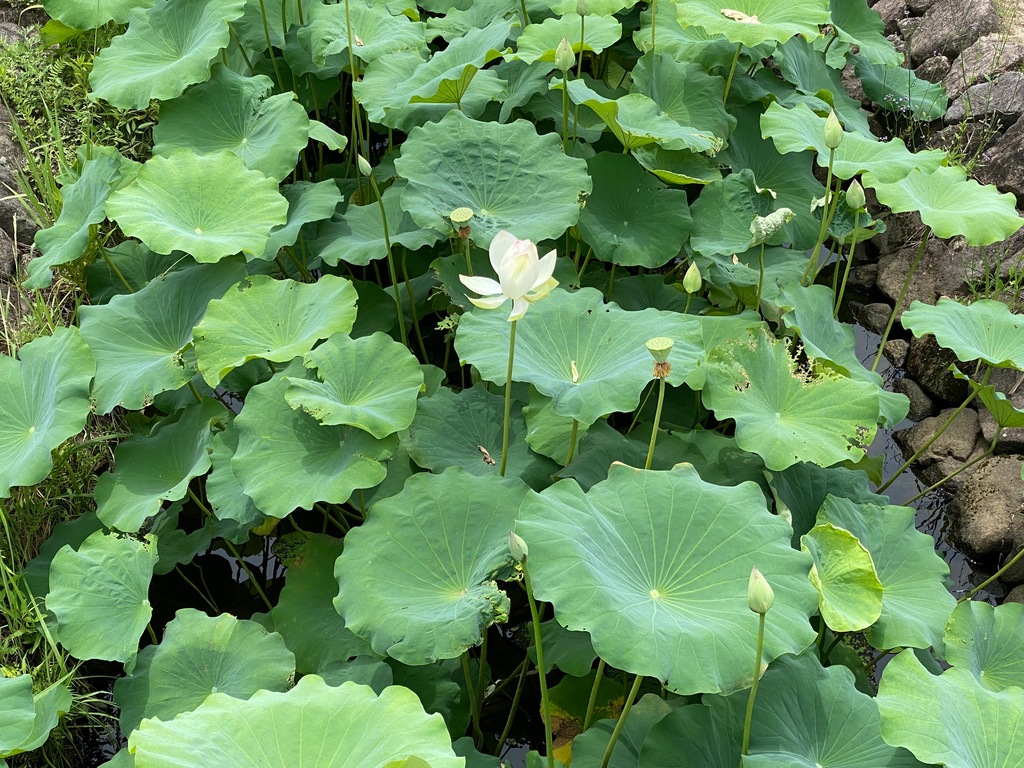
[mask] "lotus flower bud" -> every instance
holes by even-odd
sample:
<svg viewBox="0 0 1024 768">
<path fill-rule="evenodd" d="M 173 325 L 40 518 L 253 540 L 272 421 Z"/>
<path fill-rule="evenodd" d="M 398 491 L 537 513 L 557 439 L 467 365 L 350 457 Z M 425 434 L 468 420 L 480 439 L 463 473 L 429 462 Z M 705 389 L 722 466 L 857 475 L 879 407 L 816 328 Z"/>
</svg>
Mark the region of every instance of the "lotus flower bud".
<svg viewBox="0 0 1024 768">
<path fill-rule="evenodd" d="M 674 341 L 668 337 L 656 337 L 646 341 L 646 347 L 657 363 L 663 363 L 667 362 L 668 356 L 674 345 Z"/>
<path fill-rule="evenodd" d="M 702 281 L 701 274 L 696 262 L 692 261 L 691 262 L 683 277 L 682 284 L 684 289 L 687 293 L 692 294 L 699 292 L 702 286 Z"/>
<path fill-rule="evenodd" d="M 751 572 L 748 584 L 748 605 L 751 611 L 763 615 L 769 611 L 774 603 L 775 597 L 772 589 L 768 582 L 755 566 Z"/>
<path fill-rule="evenodd" d="M 840 144 L 843 137 L 843 129 L 833 109 L 827 118 L 824 130 L 825 145 L 830 149 L 835 150 Z"/>
<path fill-rule="evenodd" d="M 509 549 L 512 556 L 517 562 L 522 562 L 526 560 L 528 555 L 528 547 L 525 541 L 513 531 L 509 532 Z"/>
<path fill-rule="evenodd" d="M 575 62 L 575 56 L 567 37 L 563 37 L 562 41 L 557 45 L 555 56 L 555 67 L 564 73 L 568 72 L 573 66 Z"/>
<path fill-rule="evenodd" d="M 368 177 L 372 175 L 372 168 L 370 164 L 361 154 L 357 154 L 357 166 L 359 171 L 363 176 Z"/>
<path fill-rule="evenodd" d="M 860 210 L 864 208 L 865 204 L 865 194 L 863 188 L 856 179 L 852 181 L 846 193 L 846 201 L 849 207 L 854 210 Z"/>
<path fill-rule="evenodd" d="M 577 0 L 576 9 L 576 13 L 580 16 L 586 16 L 589 12 L 589 5 L 587 0 Z"/>
</svg>

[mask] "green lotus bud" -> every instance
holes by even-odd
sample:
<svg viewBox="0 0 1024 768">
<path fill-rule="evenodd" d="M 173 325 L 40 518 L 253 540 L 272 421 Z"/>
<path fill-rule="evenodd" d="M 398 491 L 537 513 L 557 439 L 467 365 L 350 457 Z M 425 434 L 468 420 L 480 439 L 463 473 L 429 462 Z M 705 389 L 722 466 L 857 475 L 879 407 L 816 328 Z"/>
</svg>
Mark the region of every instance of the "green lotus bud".
<svg viewBox="0 0 1024 768">
<path fill-rule="evenodd" d="M 555 67 L 566 74 L 573 66 L 575 62 L 575 56 L 573 52 L 572 47 L 567 37 L 563 37 L 562 41 L 557 45 L 555 56 Z"/>
<path fill-rule="evenodd" d="M 755 566 L 751 572 L 748 584 L 748 605 L 751 611 L 764 616 L 773 606 L 775 598 L 774 593 L 769 583 Z"/>
<path fill-rule="evenodd" d="M 586 16 L 589 12 L 589 5 L 587 0 L 577 0 L 576 9 L 576 13 L 580 16 Z"/>
<path fill-rule="evenodd" d="M 361 155 L 357 153 L 357 166 L 359 171 L 363 176 L 368 177 L 372 175 L 372 168 L 369 162 Z"/>
<path fill-rule="evenodd" d="M 831 110 L 825 124 L 824 133 L 825 145 L 830 149 L 836 149 L 841 143 L 843 136 L 843 129 L 834 111 L 835 110 Z"/>
<path fill-rule="evenodd" d="M 513 531 L 509 532 L 509 549 L 512 556 L 517 562 L 522 562 L 526 560 L 528 555 L 528 547 L 525 541 Z"/>
<path fill-rule="evenodd" d="M 849 207 L 854 210 L 860 210 L 864 208 L 865 204 L 865 194 L 863 188 L 855 178 L 848 188 L 846 194 L 846 201 Z"/>
<path fill-rule="evenodd" d="M 668 337 L 656 337 L 646 341 L 646 347 L 657 363 L 663 363 L 667 362 L 668 356 L 674 345 L 674 341 Z"/>
<path fill-rule="evenodd" d="M 474 216 L 474 211 L 467 207 L 460 207 L 453 210 L 449 215 L 451 222 L 455 225 L 460 227 L 469 223 Z"/>
<path fill-rule="evenodd" d="M 702 279 L 701 274 L 696 262 L 692 261 L 691 262 L 683 277 L 682 284 L 684 289 L 687 293 L 692 294 L 699 292 L 702 286 Z"/>
</svg>

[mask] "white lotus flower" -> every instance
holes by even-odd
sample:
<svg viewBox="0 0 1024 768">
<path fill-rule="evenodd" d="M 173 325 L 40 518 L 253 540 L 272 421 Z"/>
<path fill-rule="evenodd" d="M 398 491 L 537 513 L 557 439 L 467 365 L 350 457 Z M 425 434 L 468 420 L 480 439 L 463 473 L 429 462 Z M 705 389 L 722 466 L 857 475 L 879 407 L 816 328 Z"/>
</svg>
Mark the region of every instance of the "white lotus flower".
<svg viewBox="0 0 1024 768">
<path fill-rule="evenodd" d="M 531 240 L 520 240 L 510 233 L 502 230 L 493 238 L 489 250 L 490 262 L 498 277 L 497 281 L 486 277 L 459 275 L 460 281 L 469 289 L 481 295 L 481 298 L 469 298 L 475 306 L 487 309 L 497 308 L 510 299 L 514 302 L 508 321 L 516 321 L 524 316 L 530 304 L 547 296 L 559 282 L 552 277 L 557 251 L 552 250 L 542 258 L 538 257 L 536 245 Z"/>
</svg>

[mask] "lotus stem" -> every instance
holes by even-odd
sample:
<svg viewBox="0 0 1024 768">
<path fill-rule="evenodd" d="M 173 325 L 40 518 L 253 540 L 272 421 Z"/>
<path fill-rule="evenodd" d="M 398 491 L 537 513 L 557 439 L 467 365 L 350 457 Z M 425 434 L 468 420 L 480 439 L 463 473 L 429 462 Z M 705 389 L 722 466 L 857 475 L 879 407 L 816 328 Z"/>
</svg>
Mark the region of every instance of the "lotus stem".
<svg viewBox="0 0 1024 768">
<path fill-rule="evenodd" d="M 569 465 L 573 459 L 578 432 L 579 422 L 574 418 L 572 422 L 570 437 L 570 443 L 565 463 L 565 467 Z"/>
<path fill-rule="evenodd" d="M 650 441 L 644 469 L 649 470 L 651 466 L 654 454 L 657 437 L 663 408 L 666 378 L 659 378 L 659 391 L 654 420 Z"/>
<path fill-rule="evenodd" d="M 197 402 L 201 404 L 204 401 L 197 389 L 193 383 L 191 379 L 186 383 L 191 393 Z"/>
<path fill-rule="evenodd" d="M 895 471 L 893 475 L 880 486 L 875 493 L 881 494 L 937 440 L 967 406 L 977 395 L 980 389 L 987 385 L 992 370 L 990 366 L 986 371 L 979 386 L 975 388 L 954 412 L 948 418 L 938 430 L 909 458 Z"/>
<path fill-rule="evenodd" d="M 568 110 L 569 98 L 567 86 L 568 80 L 568 69 L 563 74 L 562 105 L 562 110 L 563 124 L 562 129 L 563 151 L 567 156 L 569 153 L 568 115 Z M 582 59 L 582 50 L 581 52 L 581 61 Z"/>
<path fill-rule="evenodd" d="M 264 0 L 259 0 L 260 13 L 266 41 L 268 46 L 268 51 L 272 64 L 275 73 L 276 83 L 279 89 L 284 88 L 284 83 L 277 61 L 271 39 L 270 30 L 267 18 L 266 8 Z"/>
<path fill-rule="evenodd" d="M 521 563 L 525 589 L 531 614 L 537 661 L 536 665 L 539 677 L 542 703 L 542 712 L 545 729 L 546 751 L 547 768 L 554 768 L 554 761 L 552 731 L 551 715 L 542 645 L 540 616 L 534 596 L 527 563 L 528 557 L 524 557 Z"/>
<path fill-rule="evenodd" d="M 609 279 L 606 294 L 606 301 L 612 301 L 612 293 L 613 291 L 617 265 L 613 263 L 612 269 L 610 271 Z"/>
<path fill-rule="evenodd" d="M 518 320 L 512 320 L 510 326 L 509 353 L 505 386 L 504 415 L 501 464 L 499 473 L 503 478 L 506 472 L 508 452 L 510 428 L 511 402 L 512 380 L 515 344 L 515 337 Z"/>
<path fill-rule="evenodd" d="M 817 240 L 811 254 L 801 280 L 801 284 L 810 285 L 817 273 L 820 253 L 830 221 L 829 211 L 833 196 L 832 186 L 835 149 L 830 147 L 825 188 L 825 202 L 822 213 L 822 219 Z"/>
<path fill-rule="evenodd" d="M 482 747 L 483 739 L 482 731 L 479 723 L 480 717 L 480 710 L 469 664 L 468 649 L 460 657 L 469 699 L 470 703 L 471 715 L 474 737 L 474 744 L 478 749 Z"/>
<path fill-rule="evenodd" d="M 522 17 L 523 21 L 523 29 L 525 29 L 530 23 L 526 4 L 526 0 L 520 0 L 520 4 Z"/>
<path fill-rule="evenodd" d="M 468 237 L 462 237 L 458 238 L 462 241 L 462 247 L 466 264 L 467 274 L 470 276 L 474 276 L 474 274 L 471 257 L 471 249 L 469 239 Z"/>
<path fill-rule="evenodd" d="M 876 356 L 871 369 L 872 373 L 876 371 L 884 351 L 885 346 L 897 315 L 901 308 L 909 288 L 913 276 L 923 256 L 928 239 L 931 233 L 931 228 L 926 226 L 921 242 L 909 269 L 880 341 Z"/>
<path fill-rule="evenodd" d="M 576 75 L 577 79 L 581 77 L 582 66 L 584 50 L 585 34 L 585 15 L 580 15 L 581 22 L 580 49 L 579 58 L 577 64 L 577 68 Z"/>
<path fill-rule="evenodd" d="M 653 53 L 655 49 L 656 17 L 656 13 L 658 2 L 658 0 L 652 0 L 651 7 L 651 32 L 650 51 Z"/>
<path fill-rule="evenodd" d="M 859 219 L 860 211 L 856 210 L 854 216 L 854 231 L 853 240 L 849 250 L 842 280 L 839 290 L 834 309 L 834 317 L 838 317 L 849 276 L 854 258 L 857 241 L 856 236 L 856 232 L 859 225 Z"/>
<path fill-rule="evenodd" d="M 481 647 L 476 687 L 476 713 L 482 712 L 485 687 L 485 672 L 488 644 L 488 633 L 486 628 L 483 633 Z"/>
<path fill-rule="evenodd" d="M 407 294 L 410 304 L 411 318 L 422 360 L 426 364 L 428 361 L 428 355 L 418 320 L 413 291 L 411 282 L 408 275 L 407 258 L 408 254 L 408 250 L 403 247 L 401 264 L 403 280 L 406 286 Z"/>
<path fill-rule="evenodd" d="M 590 694 L 585 715 L 583 727 L 584 731 L 588 729 L 592 722 L 601 681 L 603 681 L 606 664 L 603 659 L 599 659 L 594 682 Z"/>
<path fill-rule="evenodd" d="M 497 748 L 495 753 L 500 759 L 502 751 L 511 731 L 514 718 L 518 708 L 526 677 L 529 666 L 529 657 L 526 657 L 521 665 L 517 683 L 510 710 L 500 737 L 498 741 Z"/>
<path fill-rule="evenodd" d="M 755 663 L 753 673 L 753 682 L 748 699 L 745 716 L 741 753 L 741 767 L 742 765 L 742 757 L 748 754 L 750 732 L 753 709 L 761 672 L 761 667 L 766 613 L 759 613 L 758 618 L 758 630 L 755 653 Z"/>
<path fill-rule="evenodd" d="M 743 46 L 744 45 L 738 42 L 730 67 L 723 94 L 723 104 L 726 104 L 730 90 L 739 56 Z M 652 27 L 652 41 L 653 39 L 653 25 Z"/>
<path fill-rule="evenodd" d="M 1019 561 L 1024 557 L 1024 547 L 1023 547 L 991 576 L 958 600 L 958 603 L 968 600 L 999 578 Z"/>
<path fill-rule="evenodd" d="M 388 228 L 388 224 L 385 206 L 374 175 L 371 173 L 368 178 L 375 194 L 381 214 L 388 266 L 392 285 L 400 329 L 400 335 L 403 346 L 408 347 L 408 338 L 401 301 L 399 287 Z"/>
<path fill-rule="evenodd" d="M 129 292 L 134 294 L 135 290 L 127 280 L 119 269 L 110 257 L 106 248 L 101 247 L 100 251 L 107 265 Z"/>
<path fill-rule="evenodd" d="M 765 247 L 762 241 L 759 251 L 759 276 L 756 296 L 755 311 L 759 311 L 760 303 L 762 295 L 763 289 L 765 269 L 764 262 L 764 253 Z"/>
<path fill-rule="evenodd" d="M 904 506 L 908 506 L 919 499 L 942 485 L 958 475 L 974 466 L 992 455 L 1001 432 L 1002 428 L 998 427 L 995 435 L 989 446 L 983 454 L 961 466 L 960 468 L 942 478 L 942 479 L 921 491 L 910 499 L 904 502 Z"/>
<path fill-rule="evenodd" d="M 603 756 L 600 768 L 607 768 L 616 744 L 627 719 L 643 679 L 643 675 L 638 674 L 634 680 L 633 684 L 628 694 L 622 711 L 613 730 Z"/>
</svg>

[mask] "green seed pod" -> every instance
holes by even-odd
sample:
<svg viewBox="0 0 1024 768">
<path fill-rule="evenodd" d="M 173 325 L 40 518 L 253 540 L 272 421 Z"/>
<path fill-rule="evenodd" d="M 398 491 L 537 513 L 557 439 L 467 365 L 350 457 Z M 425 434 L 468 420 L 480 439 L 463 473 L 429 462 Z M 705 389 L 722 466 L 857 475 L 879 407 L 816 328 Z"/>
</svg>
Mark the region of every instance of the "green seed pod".
<svg viewBox="0 0 1024 768">
<path fill-rule="evenodd" d="M 667 362 L 668 356 L 674 345 L 674 341 L 668 337 L 656 337 L 646 341 L 646 347 L 657 363 L 663 363 Z"/>
</svg>

